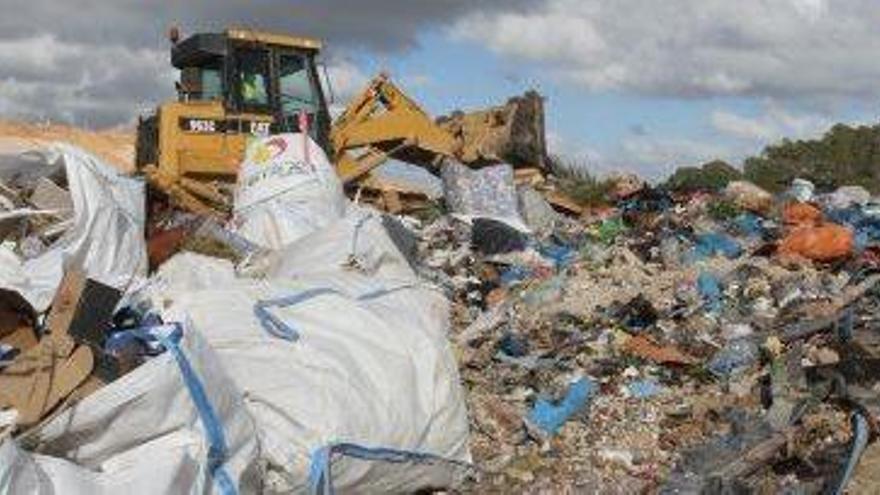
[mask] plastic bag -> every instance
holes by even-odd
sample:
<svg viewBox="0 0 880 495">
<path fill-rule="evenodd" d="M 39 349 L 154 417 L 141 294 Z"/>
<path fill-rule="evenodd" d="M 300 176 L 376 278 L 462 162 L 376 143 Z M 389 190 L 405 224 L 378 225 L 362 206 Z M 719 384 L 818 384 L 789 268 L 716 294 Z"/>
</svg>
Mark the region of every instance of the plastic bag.
<svg viewBox="0 0 880 495">
<path fill-rule="evenodd" d="M 800 178 L 795 178 L 786 192 L 786 195 L 800 202 L 807 202 L 812 200 L 815 192 L 815 186 L 811 181 Z"/>
<path fill-rule="evenodd" d="M 518 212 L 518 203 L 514 180 L 513 168 L 509 165 L 503 164 L 472 170 L 457 162 L 448 159 L 443 162 L 441 173 L 447 205 L 452 213 L 457 217 L 468 222 L 479 217 L 488 218 L 506 223 L 512 227 L 523 232 L 530 232 Z"/>
<path fill-rule="evenodd" d="M 751 182 L 745 181 L 731 181 L 725 188 L 723 192 L 724 197 L 731 201 L 737 206 L 743 209 L 754 212 L 759 213 L 765 212 L 771 208 L 773 204 L 773 199 L 772 195 Z"/>
<path fill-rule="evenodd" d="M 854 251 L 854 238 L 853 231 L 846 227 L 834 224 L 827 224 L 815 227 L 808 227 L 797 229 L 787 235 L 780 244 L 779 251 L 780 255 L 794 255 L 816 261 L 829 261 L 848 256 Z"/>
<path fill-rule="evenodd" d="M 807 203 L 793 202 L 785 205 L 782 212 L 783 221 L 786 225 L 793 226 L 806 226 L 815 225 L 821 222 L 823 218 L 822 212 L 818 208 Z"/>
</svg>

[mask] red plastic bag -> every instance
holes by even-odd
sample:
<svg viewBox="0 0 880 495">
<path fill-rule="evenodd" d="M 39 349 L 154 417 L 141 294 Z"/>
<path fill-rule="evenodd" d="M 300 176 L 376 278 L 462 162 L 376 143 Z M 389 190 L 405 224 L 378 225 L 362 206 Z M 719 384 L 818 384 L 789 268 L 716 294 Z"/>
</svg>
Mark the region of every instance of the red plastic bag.
<svg viewBox="0 0 880 495">
<path fill-rule="evenodd" d="M 779 254 L 786 256 L 798 256 L 815 261 L 829 261 L 849 256 L 853 251 L 853 232 L 848 228 L 834 224 L 826 224 L 818 226 L 795 229 L 784 238 L 779 248 Z"/>
<path fill-rule="evenodd" d="M 809 203 L 793 202 L 785 205 L 782 212 L 783 222 L 787 225 L 792 226 L 815 225 L 819 224 L 823 219 L 823 213 L 817 208 Z"/>
</svg>

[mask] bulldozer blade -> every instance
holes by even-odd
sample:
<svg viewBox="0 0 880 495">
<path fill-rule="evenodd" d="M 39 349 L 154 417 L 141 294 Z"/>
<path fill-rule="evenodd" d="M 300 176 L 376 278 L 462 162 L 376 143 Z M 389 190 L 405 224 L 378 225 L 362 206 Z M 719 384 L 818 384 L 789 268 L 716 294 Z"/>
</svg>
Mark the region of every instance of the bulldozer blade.
<svg viewBox="0 0 880 495">
<path fill-rule="evenodd" d="M 460 160 L 466 163 L 493 162 L 502 161 L 512 164 L 515 168 L 528 167 L 546 168 L 546 151 L 543 99 L 536 91 L 528 91 L 523 95 L 510 98 L 506 104 L 481 110 L 467 112 L 457 111 L 437 119 L 437 124 L 454 136 L 459 145 Z"/>
</svg>

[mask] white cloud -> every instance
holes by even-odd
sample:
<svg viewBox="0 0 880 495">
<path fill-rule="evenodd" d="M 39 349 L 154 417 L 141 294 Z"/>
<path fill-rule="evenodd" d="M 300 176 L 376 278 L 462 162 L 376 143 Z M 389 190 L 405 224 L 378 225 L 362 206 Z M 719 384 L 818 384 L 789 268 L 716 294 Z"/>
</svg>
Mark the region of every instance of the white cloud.
<svg viewBox="0 0 880 495">
<path fill-rule="evenodd" d="M 650 179 L 658 179 L 672 173 L 677 167 L 685 165 L 698 165 L 714 159 L 722 159 L 735 162 L 736 154 L 734 150 L 718 143 L 711 143 L 693 139 L 653 135 L 637 136 L 633 135 L 623 139 L 620 144 L 618 163 L 612 164 L 616 169 L 636 173 Z"/>
<path fill-rule="evenodd" d="M 38 35 L 15 40 L 0 40 L 0 118 L 54 120 L 92 127 L 100 127 L 132 122 L 137 115 L 151 112 L 158 103 L 174 97 L 173 82 L 177 78 L 176 71 L 170 64 L 167 50 L 130 49 L 120 45 L 94 45 L 85 43 L 63 42 L 50 35 Z M 349 99 L 364 88 L 369 79 L 352 60 L 337 56 L 328 63 L 327 74 L 331 82 L 335 100 L 332 110 L 339 114 Z"/>
<path fill-rule="evenodd" d="M 772 139 L 779 135 L 780 131 L 776 123 L 770 122 L 765 118 L 750 118 L 725 110 L 714 110 L 711 115 L 711 122 L 714 128 L 726 134 L 741 138 L 767 140 Z"/>
<path fill-rule="evenodd" d="M 880 97 L 880 64 L 875 63 L 880 44 L 875 28 L 880 22 L 880 11 L 875 0 L 851 0 L 831 3 L 824 0 L 669 0 L 662 2 L 645 2 L 641 0 L 549 0 L 526 12 L 477 12 L 456 23 L 452 30 L 453 36 L 478 42 L 497 53 L 544 66 L 560 77 L 591 90 L 624 90 L 644 94 L 695 97 L 711 95 L 748 95 L 787 97 Z"/>
<path fill-rule="evenodd" d="M 570 151 L 567 146 L 568 144 L 562 134 L 553 130 L 547 130 L 545 138 L 547 149 L 549 154 L 565 154 Z"/>
<path fill-rule="evenodd" d="M 359 68 L 357 64 L 348 58 L 341 57 L 337 57 L 327 62 L 327 75 L 332 91 L 333 101 L 328 105 L 332 120 L 343 113 L 349 101 L 363 90 L 369 82 L 369 77 Z M 327 82 L 322 77 L 322 81 L 326 86 Z M 329 99 L 331 95 L 327 93 L 326 97 Z"/>
<path fill-rule="evenodd" d="M 327 65 L 327 72 L 336 102 L 343 105 L 354 96 L 364 89 L 370 78 L 360 69 L 356 63 L 351 60 L 344 58 L 338 58 L 330 61 Z"/>
<path fill-rule="evenodd" d="M 755 117 L 749 117 L 725 110 L 714 110 L 710 117 L 712 126 L 717 130 L 725 134 L 738 138 L 754 141 L 765 144 L 786 137 L 794 139 L 815 137 L 826 131 L 834 122 L 831 118 L 822 115 L 802 113 L 794 113 L 769 100 L 764 106 L 764 113 Z"/>
<path fill-rule="evenodd" d="M 173 71 L 167 59 L 167 53 L 154 50 L 132 49 L 117 45 L 95 45 L 60 41 L 49 34 L 26 38 L 0 41 L 0 73 L 4 77 L 0 86 L 0 118 L 53 119 L 94 127 L 99 127 L 131 121 L 138 112 L 152 106 L 173 93 Z"/>
<path fill-rule="evenodd" d="M 826 0 L 789 0 L 799 14 L 814 22 L 819 20 L 821 17 L 827 13 L 827 4 Z"/>
<path fill-rule="evenodd" d="M 567 140 L 560 140 L 557 134 L 550 132 L 548 136 L 548 145 L 551 151 L 562 157 L 564 161 L 588 168 L 590 172 L 602 176 L 623 173 L 634 173 L 649 180 L 661 180 L 680 166 L 697 165 L 716 159 L 720 159 L 736 164 L 743 158 L 742 150 L 723 144 L 665 135 L 639 134 L 631 134 L 623 138 L 618 142 L 602 150 L 584 144 L 578 145 Z"/>
</svg>

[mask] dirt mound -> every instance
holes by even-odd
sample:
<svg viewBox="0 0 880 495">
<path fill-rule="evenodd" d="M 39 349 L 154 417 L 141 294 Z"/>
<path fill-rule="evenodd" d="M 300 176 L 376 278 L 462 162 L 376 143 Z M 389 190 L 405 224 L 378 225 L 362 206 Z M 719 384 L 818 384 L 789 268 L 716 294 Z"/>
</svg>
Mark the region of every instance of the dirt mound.
<svg viewBox="0 0 880 495">
<path fill-rule="evenodd" d="M 133 130 L 121 129 L 113 129 L 94 131 L 58 124 L 45 125 L 11 121 L 0 120 L 0 154 L 16 154 L 25 150 L 57 141 L 62 141 L 77 145 L 91 152 L 124 171 L 132 171 L 134 166 L 134 150 L 135 134 Z"/>
</svg>

